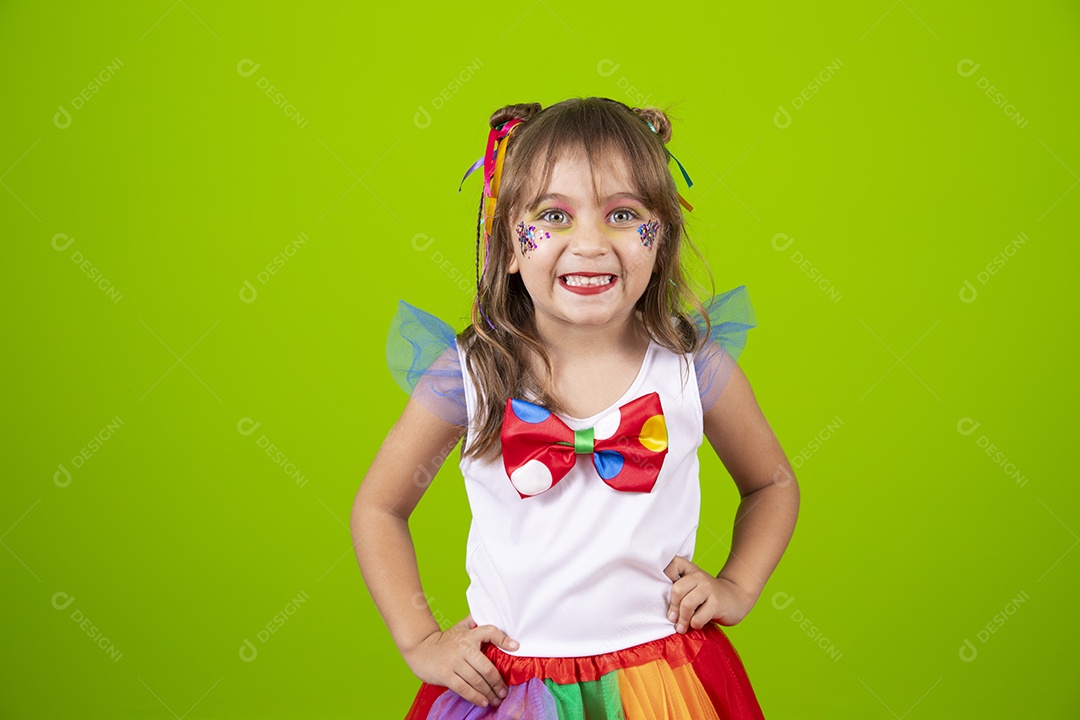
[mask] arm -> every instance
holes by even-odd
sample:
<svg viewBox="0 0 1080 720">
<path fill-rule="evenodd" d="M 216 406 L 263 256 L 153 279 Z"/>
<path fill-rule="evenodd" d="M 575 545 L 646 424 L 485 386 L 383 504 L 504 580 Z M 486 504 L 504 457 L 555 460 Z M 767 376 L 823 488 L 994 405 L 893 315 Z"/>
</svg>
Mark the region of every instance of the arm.
<svg viewBox="0 0 1080 720">
<path fill-rule="evenodd" d="M 508 692 L 506 684 L 480 648 L 486 641 L 507 650 L 515 650 L 519 645 L 492 624 L 477 627 L 470 615 L 443 632 L 429 608 L 421 585 L 414 547 L 407 521 L 429 484 L 432 476 L 464 434 L 464 428 L 442 419 L 428 411 L 415 397 L 411 397 L 402 415 L 384 441 L 365 476 L 355 500 L 351 520 L 354 547 L 366 585 L 400 652 L 412 671 L 424 682 L 447 687 L 478 706 L 499 705 Z"/>
<path fill-rule="evenodd" d="M 385 439 L 363 480 L 355 499 L 351 516 L 351 530 L 356 554 L 365 583 L 400 652 L 405 655 L 418 646 L 424 639 L 441 630 L 424 599 L 414 547 L 408 525 L 408 519 L 425 491 L 436 468 L 440 466 L 464 434 L 464 428 L 448 423 L 429 412 L 414 399 L 410 399 L 401 416 Z"/>
<path fill-rule="evenodd" d="M 730 557 L 716 577 L 730 582 L 742 590 L 748 600 L 747 611 L 754 605 L 785 550 L 793 533 L 800 502 L 800 489 L 788 460 L 758 404 L 747 379 L 741 369 L 736 365 L 721 395 L 704 416 L 704 432 L 709 442 L 734 480 L 742 497 L 735 516 Z"/>
</svg>

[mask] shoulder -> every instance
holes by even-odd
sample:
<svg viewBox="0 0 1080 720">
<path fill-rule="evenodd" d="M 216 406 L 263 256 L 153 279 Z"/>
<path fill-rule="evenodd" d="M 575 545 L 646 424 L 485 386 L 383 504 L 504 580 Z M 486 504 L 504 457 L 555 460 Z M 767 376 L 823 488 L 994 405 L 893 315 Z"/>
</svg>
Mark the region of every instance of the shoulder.
<svg viewBox="0 0 1080 720">
<path fill-rule="evenodd" d="M 702 343 L 691 354 L 703 410 L 708 411 L 723 393 L 733 374 L 739 368 L 734 357 L 726 351 L 722 344 L 714 340 L 709 340 Z"/>
<path fill-rule="evenodd" d="M 463 428 L 468 422 L 468 404 L 466 394 L 466 384 L 459 351 L 456 343 L 452 342 L 422 371 L 412 390 L 410 399 L 423 405 L 427 410 L 446 422 Z"/>
</svg>

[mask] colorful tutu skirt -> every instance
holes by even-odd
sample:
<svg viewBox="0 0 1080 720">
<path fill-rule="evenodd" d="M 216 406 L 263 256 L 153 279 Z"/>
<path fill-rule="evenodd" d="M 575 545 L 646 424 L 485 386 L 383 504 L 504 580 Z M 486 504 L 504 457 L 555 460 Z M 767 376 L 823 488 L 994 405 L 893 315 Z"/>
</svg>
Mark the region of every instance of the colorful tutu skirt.
<svg viewBox="0 0 1080 720">
<path fill-rule="evenodd" d="M 513 656 L 486 642 L 480 650 L 491 660 L 508 686 L 508 693 L 498 706 L 479 707 L 446 687 L 423 682 L 405 720 L 677 720 L 764 720 L 762 712 L 738 653 L 718 624 L 712 624 L 609 653 L 582 657 L 556 658 Z"/>
</svg>

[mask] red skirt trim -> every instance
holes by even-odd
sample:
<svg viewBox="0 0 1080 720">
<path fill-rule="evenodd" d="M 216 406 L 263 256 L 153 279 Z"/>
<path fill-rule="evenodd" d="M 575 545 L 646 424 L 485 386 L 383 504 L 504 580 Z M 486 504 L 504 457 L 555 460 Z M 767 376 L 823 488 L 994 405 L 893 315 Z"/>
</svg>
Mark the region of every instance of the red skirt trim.
<svg viewBox="0 0 1080 720">
<path fill-rule="evenodd" d="M 634 667 L 662 658 L 673 668 L 689 663 L 719 717 L 729 720 L 765 720 L 740 656 L 719 624 L 713 622 L 700 629 L 692 628 L 684 634 L 677 633 L 622 650 L 593 656 L 562 658 L 547 658 L 509 655 L 490 643 L 484 643 L 480 649 L 493 663 L 508 686 L 522 685 L 532 678 L 549 679 L 561 685 L 597 680 L 604 674 L 613 670 Z M 432 706 L 439 697 L 449 691 L 447 687 L 422 683 L 404 720 L 426 720 Z M 498 708 L 488 708 L 489 713 L 497 714 Z"/>
<path fill-rule="evenodd" d="M 495 666 L 507 684 L 525 683 L 530 678 L 547 678 L 558 684 L 566 684 L 598 680 L 603 675 L 614 670 L 642 665 L 662 657 L 673 668 L 691 662 L 697 655 L 705 641 L 705 629 L 692 629 L 685 634 L 677 633 L 631 647 L 598 655 L 579 657 L 543 657 L 517 656 L 506 653 L 495 645 L 486 642 L 482 647 L 482 651 Z"/>
</svg>

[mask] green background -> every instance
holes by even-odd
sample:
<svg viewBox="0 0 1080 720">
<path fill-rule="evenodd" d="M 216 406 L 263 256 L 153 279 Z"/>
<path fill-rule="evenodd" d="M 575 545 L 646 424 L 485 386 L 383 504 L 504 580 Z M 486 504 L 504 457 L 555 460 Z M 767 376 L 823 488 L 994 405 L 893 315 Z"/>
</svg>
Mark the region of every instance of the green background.
<svg viewBox="0 0 1080 720">
<path fill-rule="evenodd" d="M 0 677 L 0 717 L 401 718 L 419 685 L 397 652 L 358 572 L 347 520 L 365 468 L 407 399 L 385 370 L 384 337 L 400 297 L 462 326 L 468 311 L 479 175 L 456 192 L 462 173 L 483 151 L 489 114 L 502 104 L 595 95 L 670 108 L 675 123 L 671 149 L 692 176 L 690 230 L 709 258 L 719 291 L 746 284 L 759 319 L 739 362 L 798 474 L 803 505 L 792 543 L 751 614 L 729 630 L 768 718 L 1077 718 L 1076 670 L 1079 515 L 1075 463 L 1064 450 L 1075 438 L 1078 385 L 1067 362 L 1077 353 L 1076 246 L 1080 215 L 1079 9 L 1062 1 L 988 8 L 982 3 L 875 2 L 827 9 L 790 2 L 750 8 L 538 0 L 531 4 L 231 4 L 165 1 L 103 5 L 3 3 L 0 14 L 4 122 L 0 140 L 0 223 L 4 238 L 4 476 L 0 521 L 4 670 Z M 425 590 L 438 620 L 454 623 L 466 613 L 464 551 L 469 512 L 454 452 L 411 520 Z M 726 559 L 738 492 L 707 444 L 701 452 L 703 503 L 695 562 L 716 573 Z"/>
</svg>

